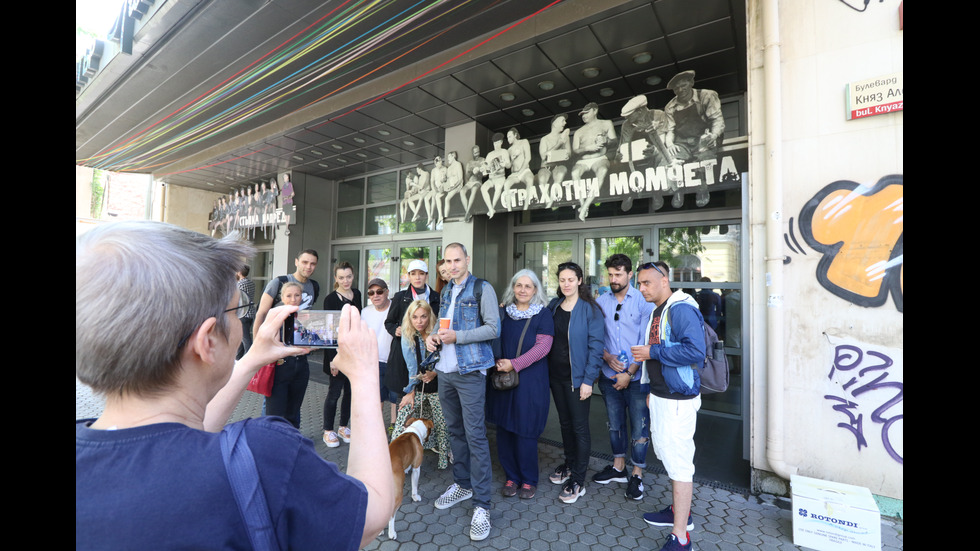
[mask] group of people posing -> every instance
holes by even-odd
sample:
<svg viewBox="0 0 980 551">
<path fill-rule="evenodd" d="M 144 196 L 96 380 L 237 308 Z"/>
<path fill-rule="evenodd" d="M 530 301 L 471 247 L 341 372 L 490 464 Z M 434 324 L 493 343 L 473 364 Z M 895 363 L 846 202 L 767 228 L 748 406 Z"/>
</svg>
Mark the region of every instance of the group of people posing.
<svg viewBox="0 0 980 551">
<path fill-rule="evenodd" d="M 694 381 L 704 353 L 702 319 L 697 303 L 687 293 L 670 291 L 667 264 L 645 263 L 636 274 L 639 289 L 632 286 L 633 266 L 629 256 L 614 253 L 605 263 L 610 290 L 594 300 L 580 265 L 570 261 L 557 266 L 558 297 L 549 301 L 535 272 L 518 270 L 499 302 L 491 284 L 469 273 L 469 258 L 462 244 L 447 245 L 435 289 L 427 285 L 429 268 L 424 260 L 414 259 L 407 265 L 408 286 L 390 298 L 387 282 L 376 277 L 367 284 L 368 304 L 361 308 L 361 292 L 353 287 L 354 267 L 343 261 L 334 266 L 334 290 L 323 299 L 323 309 L 355 308 L 377 335 L 381 403 L 390 403 L 389 439 L 399 437 L 409 416 L 432 419 L 435 429 L 424 447 L 437 452 L 439 469 L 452 463 L 455 483 L 435 502 L 439 509 L 473 498 L 475 506 L 470 535 L 477 541 L 489 535 L 490 455 L 485 429 L 487 420 L 497 428 L 497 459 L 507 477 L 501 490 L 502 497 L 534 498 L 539 482 L 538 442 L 547 422 L 550 394 L 558 413 L 565 460 L 553 468 L 548 480 L 559 487 L 558 500 L 572 504 L 586 493 L 587 470 L 591 449 L 590 406 L 595 384 L 601 389 L 609 421 L 609 436 L 614 462 L 590 478 L 596 484 L 623 483 L 625 497 L 639 501 L 644 496 L 643 473 L 653 428 L 654 450 L 668 468 L 677 498 L 673 507 L 644 516 L 651 525 L 678 527 L 680 542 L 687 540 L 694 449 L 693 433 L 700 402 Z M 349 381 L 334 363 L 336 351 L 326 350 L 324 368 L 331 380 L 324 406 L 323 440 L 329 448 L 351 442 Z M 296 427 L 309 369 L 275 379 L 292 398 L 280 403 L 275 385 L 265 410 L 268 415 L 283 415 Z M 488 373 L 517 371 L 519 384 L 501 391 L 489 383 Z M 315 266 L 315 251 L 306 251 L 297 258 L 296 280 L 310 280 L 303 267 Z M 272 304 L 275 280 L 267 289 L 260 312 Z M 678 303 L 689 307 L 673 309 L 668 319 L 662 313 Z M 340 401 L 339 425 L 334 426 Z"/>
<path fill-rule="evenodd" d="M 504 498 L 533 499 L 538 488 L 538 440 L 547 422 L 549 389 L 559 416 L 565 461 L 549 469 L 561 502 L 572 503 L 584 495 L 591 444 L 588 417 L 595 383 L 600 385 L 608 414 L 614 463 L 590 478 L 595 484 L 626 483 L 625 497 L 641 500 L 647 447 L 651 440 L 672 481 L 673 505 L 643 517 L 649 524 L 673 528 L 664 549 L 690 549 L 694 432 L 700 400 L 697 368 L 704 361 L 703 319 L 693 298 L 669 288 L 669 268 L 662 262 L 642 264 L 636 274 L 638 289 L 631 287 L 632 263 L 625 255 L 612 255 L 606 262 L 611 291 L 594 300 L 577 263 L 558 265 L 559 296 L 548 301 L 537 275 L 528 270 L 517 271 L 500 300 L 491 284 L 470 273 L 470 257 L 462 243 L 445 246 L 437 289 L 427 286 L 428 266 L 419 259 L 408 264 L 409 286 L 389 299 L 387 283 L 377 278 L 368 283 L 369 306 L 363 307 L 350 264 L 334 265 L 334 288 L 323 300 L 323 309 L 341 310 L 338 348 L 325 350 L 324 367 L 331 377 L 324 409 L 323 440 L 329 447 L 350 444 L 347 474 L 321 459 L 296 428 L 309 376 L 308 349 L 283 346 L 277 334 L 287 314 L 317 304 L 319 285 L 311 279 L 318 260 L 315 250 L 304 251 L 295 259 L 296 273 L 271 280 L 260 299 L 251 349 L 234 362 L 243 331 L 236 312 L 242 308 L 233 277 L 252 250 L 231 237 L 220 240 L 157 223 L 123 223 L 98 227 L 79 239 L 76 249 L 76 376 L 108 398 L 101 418 L 76 422 L 76 543 L 83 548 L 131 548 L 174 540 L 186 546 L 211 547 L 221 541 L 240 548 L 257 535 L 223 479 L 215 472 L 237 473 L 227 453 L 248 448 L 259 473 L 257 491 L 266 495 L 271 527 L 263 532 L 284 547 L 299 548 L 328 541 L 349 549 L 371 541 L 390 519 L 394 493 L 386 447 L 409 415 L 430 418 L 436 427 L 427 447 L 438 452 L 440 469 L 451 464 L 454 482 L 433 504 L 443 510 L 472 499 L 471 540 L 480 541 L 491 535 L 491 458 L 486 421 L 496 426 L 498 459 L 506 477 L 501 492 Z M 158 342 L 123 338 L 142 314 L 112 297 L 126 295 L 105 282 L 121 280 L 149 286 L 139 296 L 157 297 L 180 280 L 157 317 Z M 263 364 L 280 359 L 265 416 L 224 426 L 252 376 Z M 517 385 L 498 389 L 487 381 L 507 371 L 519 373 Z M 387 400 L 394 422 L 386 438 L 381 405 Z M 130 278 L 101 274 L 107 269 L 149 272 Z M 227 435 L 236 427 L 242 435 L 226 445 Z M 227 289 L 214 275 L 227 273 Z"/>
</svg>

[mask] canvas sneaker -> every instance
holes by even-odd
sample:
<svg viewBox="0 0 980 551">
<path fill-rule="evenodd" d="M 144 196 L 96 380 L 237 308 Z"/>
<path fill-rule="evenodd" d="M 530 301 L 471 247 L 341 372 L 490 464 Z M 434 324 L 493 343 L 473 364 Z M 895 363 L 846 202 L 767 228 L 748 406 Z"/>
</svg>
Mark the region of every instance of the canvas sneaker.
<svg viewBox="0 0 980 551">
<path fill-rule="evenodd" d="M 603 470 L 593 475 L 592 480 L 599 484 L 607 484 L 611 482 L 616 482 L 623 483 L 627 482 L 627 476 L 624 469 L 623 471 L 616 470 L 612 465 L 607 465 Z"/>
<path fill-rule="evenodd" d="M 478 506 L 474 508 L 474 512 L 472 517 L 470 535 L 472 541 L 481 541 L 485 539 L 489 536 L 491 528 L 489 513 L 487 509 Z"/>
<path fill-rule="evenodd" d="M 625 497 L 635 500 L 641 500 L 643 497 L 643 493 L 644 489 L 641 477 L 637 475 L 632 475 L 629 480 L 629 484 L 625 493 Z"/>
<path fill-rule="evenodd" d="M 643 516 L 643 520 L 647 523 L 654 526 L 668 527 L 672 527 L 674 523 L 674 516 L 672 506 L 669 506 L 658 512 L 646 513 Z M 689 514 L 686 530 L 690 531 L 694 529 L 694 525 L 692 515 Z"/>
<path fill-rule="evenodd" d="M 687 534 L 687 544 L 681 544 L 678 539 L 677 536 L 671 533 L 661 550 L 662 551 L 683 551 L 692 549 L 692 541 L 689 534 Z"/>
<path fill-rule="evenodd" d="M 472 490 L 462 488 L 457 484 L 454 483 L 435 501 L 434 506 L 438 509 L 446 509 L 460 502 L 470 498 L 474 495 Z"/>
<path fill-rule="evenodd" d="M 571 470 L 567 464 L 560 464 L 550 476 L 549 479 L 553 484 L 560 485 L 565 483 L 569 479 Z"/>
<path fill-rule="evenodd" d="M 569 504 L 576 502 L 578 498 L 586 493 L 585 487 L 574 481 L 568 480 L 564 485 L 559 497 L 562 502 Z"/>
</svg>

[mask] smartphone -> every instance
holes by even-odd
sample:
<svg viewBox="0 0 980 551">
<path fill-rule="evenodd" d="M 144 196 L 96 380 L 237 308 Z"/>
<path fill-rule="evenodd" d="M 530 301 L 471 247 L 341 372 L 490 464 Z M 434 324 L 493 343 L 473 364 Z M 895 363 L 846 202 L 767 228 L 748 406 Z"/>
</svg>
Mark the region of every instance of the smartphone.
<svg viewBox="0 0 980 551">
<path fill-rule="evenodd" d="M 337 348 L 338 329 L 341 315 L 341 310 L 300 310 L 287 317 L 281 329 L 281 339 L 284 345 L 317 348 Z"/>
</svg>

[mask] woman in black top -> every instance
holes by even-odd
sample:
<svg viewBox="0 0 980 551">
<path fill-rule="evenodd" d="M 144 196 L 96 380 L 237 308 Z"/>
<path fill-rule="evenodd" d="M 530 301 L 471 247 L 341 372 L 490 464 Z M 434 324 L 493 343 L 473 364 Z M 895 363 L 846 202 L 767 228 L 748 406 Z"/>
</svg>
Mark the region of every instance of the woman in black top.
<svg viewBox="0 0 980 551">
<path fill-rule="evenodd" d="M 328 393 L 324 403 L 323 441 L 329 447 L 338 447 L 341 441 L 349 444 L 351 432 L 349 426 L 351 411 L 350 383 L 347 377 L 331 364 L 337 353 L 337 349 L 325 349 L 324 370 L 330 377 Z M 335 279 L 334 290 L 324 298 L 323 310 L 341 310 L 346 303 L 360 311 L 363 299 L 359 290 L 352 287 L 354 279 L 354 270 L 349 262 L 341 261 L 334 266 Z M 341 402 L 340 425 L 336 433 L 334 429 L 334 421 L 336 414 L 337 402 L 343 392 L 343 397 Z"/>
</svg>

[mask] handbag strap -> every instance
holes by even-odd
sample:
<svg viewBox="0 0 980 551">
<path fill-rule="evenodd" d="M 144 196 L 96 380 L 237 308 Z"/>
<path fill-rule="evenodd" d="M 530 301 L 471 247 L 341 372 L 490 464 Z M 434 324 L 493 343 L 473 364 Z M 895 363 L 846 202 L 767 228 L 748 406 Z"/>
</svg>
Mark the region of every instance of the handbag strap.
<svg viewBox="0 0 980 551">
<path fill-rule="evenodd" d="M 520 337 L 518 345 L 517 352 L 515 356 L 515 359 L 521 355 L 523 340 L 529 326 L 532 317 L 529 317 L 526 322 Z"/>
<path fill-rule="evenodd" d="M 279 549 L 264 493 L 261 487 L 253 455 L 248 445 L 243 422 L 226 426 L 221 433 L 220 441 L 223 459 L 235 499 L 246 527 L 253 549 L 260 551 L 274 551 Z"/>
</svg>

